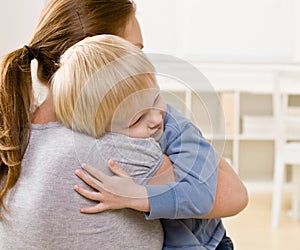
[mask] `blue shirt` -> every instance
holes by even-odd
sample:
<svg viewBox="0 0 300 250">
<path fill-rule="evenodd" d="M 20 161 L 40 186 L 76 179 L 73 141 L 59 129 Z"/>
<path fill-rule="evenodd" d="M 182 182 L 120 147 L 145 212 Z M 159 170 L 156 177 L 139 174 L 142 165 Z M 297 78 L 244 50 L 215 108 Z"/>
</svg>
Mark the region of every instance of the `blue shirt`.
<svg viewBox="0 0 300 250">
<path fill-rule="evenodd" d="M 216 191 L 218 172 L 218 156 L 211 145 L 206 141 L 197 127 L 175 110 L 172 106 L 168 105 L 166 114 L 164 120 L 164 133 L 159 142 L 162 149 L 163 153 L 167 155 L 173 163 L 177 182 L 168 183 L 164 185 L 156 186 L 147 185 L 146 187 L 148 192 L 150 205 L 150 212 L 146 214 L 147 219 L 160 219 L 164 228 L 165 236 L 164 249 L 180 248 L 187 249 L 215 249 L 224 235 L 225 231 L 221 219 L 195 219 L 193 218 L 208 214 L 212 208 L 214 203 Z"/>
</svg>

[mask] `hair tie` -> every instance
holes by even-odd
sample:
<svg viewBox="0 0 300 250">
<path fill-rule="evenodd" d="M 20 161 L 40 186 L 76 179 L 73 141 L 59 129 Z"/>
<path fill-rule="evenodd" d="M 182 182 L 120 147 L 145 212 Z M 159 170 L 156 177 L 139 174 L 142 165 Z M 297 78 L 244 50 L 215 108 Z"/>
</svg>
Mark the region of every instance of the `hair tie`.
<svg viewBox="0 0 300 250">
<path fill-rule="evenodd" d="M 36 57 L 32 50 L 29 46 L 25 45 L 24 48 L 27 50 L 28 54 L 28 58 L 30 62 L 32 60 Z"/>
</svg>

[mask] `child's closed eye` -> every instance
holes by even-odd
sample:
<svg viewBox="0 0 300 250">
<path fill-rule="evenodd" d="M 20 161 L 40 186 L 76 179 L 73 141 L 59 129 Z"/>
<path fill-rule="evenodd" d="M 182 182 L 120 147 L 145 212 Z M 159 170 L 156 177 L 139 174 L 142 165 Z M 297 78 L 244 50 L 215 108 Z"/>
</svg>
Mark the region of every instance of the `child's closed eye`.
<svg viewBox="0 0 300 250">
<path fill-rule="evenodd" d="M 133 123 L 130 124 L 129 128 L 135 126 L 136 125 L 143 119 L 144 115 L 139 116 L 137 119 L 136 118 L 133 122 Z"/>
</svg>

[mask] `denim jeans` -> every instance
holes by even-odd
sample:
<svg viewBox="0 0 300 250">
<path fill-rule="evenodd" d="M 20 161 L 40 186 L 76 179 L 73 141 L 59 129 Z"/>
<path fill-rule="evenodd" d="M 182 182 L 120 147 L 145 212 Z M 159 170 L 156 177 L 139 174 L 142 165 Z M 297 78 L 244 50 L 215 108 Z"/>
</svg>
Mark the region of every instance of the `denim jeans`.
<svg viewBox="0 0 300 250">
<path fill-rule="evenodd" d="M 226 233 L 223 238 L 217 247 L 216 250 L 232 250 L 234 249 L 233 244 L 233 243 L 230 238 L 226 236 Z"/>
</svg>

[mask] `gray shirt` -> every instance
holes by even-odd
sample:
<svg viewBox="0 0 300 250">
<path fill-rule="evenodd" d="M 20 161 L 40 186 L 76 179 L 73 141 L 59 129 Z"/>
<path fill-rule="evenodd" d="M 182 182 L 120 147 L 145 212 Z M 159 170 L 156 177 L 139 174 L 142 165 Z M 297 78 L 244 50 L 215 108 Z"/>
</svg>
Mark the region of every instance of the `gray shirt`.
<svg viewBox="0 0 300 250">
<path fill-rule="evenodd" d="M 136 139 L 114 134 L 109 134 L 98 140 L 80 133 L 76 133 L 66 128 L 59 123 L 51 123 L 44 125 L 33 125 L 31 139 L 22 163 L 22 173 L 16 185 L 9 193 L 6 200 L 10 213 L 5 215 L 5 219 L 0 222 L 0 249 L 7 250 L 28 249 L 92 249 L 161 249 L 163 244 L 163 232 L 159 220 L 150 221 L 146 220 L 143 213 L 128 209 L 110 211 L 89 215 L 79 213 L 79 207 L 95 205 L 93 201 L 86 200 L 72 189 L 75 184 L 85 185 L 76 176 L 74 172 L 83 163 L 88 163 L 111 175 L 107 167 L 107 161 L 111 158 L 122 164 L 126 170 L 130 170 L 138 182 L 143 183 L 148 180 L 137 176 L 149 177 L 155 172 L 161 161 L 161 152 L 159 146 L 152 140 Z"/>
</svg>

